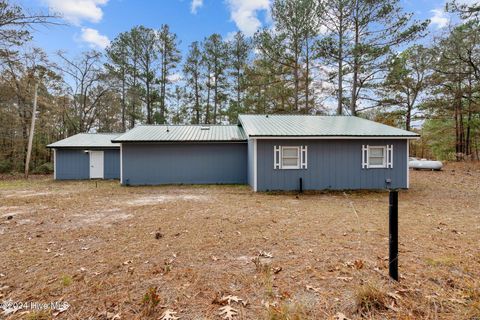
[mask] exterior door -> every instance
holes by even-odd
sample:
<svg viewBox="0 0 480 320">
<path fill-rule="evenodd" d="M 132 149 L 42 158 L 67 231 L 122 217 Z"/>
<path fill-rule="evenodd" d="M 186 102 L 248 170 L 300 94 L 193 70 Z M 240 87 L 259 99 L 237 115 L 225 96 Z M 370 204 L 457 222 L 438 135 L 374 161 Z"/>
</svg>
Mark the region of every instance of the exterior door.
<svg viewBox="0 0 480 320">
<path fill-rule="evenodd" d="M 89 152 L 90 156 L 90 179 L 103 179 L 104 177 L 104 152 L 102 151 L 91 151 Z"/>
</svg>

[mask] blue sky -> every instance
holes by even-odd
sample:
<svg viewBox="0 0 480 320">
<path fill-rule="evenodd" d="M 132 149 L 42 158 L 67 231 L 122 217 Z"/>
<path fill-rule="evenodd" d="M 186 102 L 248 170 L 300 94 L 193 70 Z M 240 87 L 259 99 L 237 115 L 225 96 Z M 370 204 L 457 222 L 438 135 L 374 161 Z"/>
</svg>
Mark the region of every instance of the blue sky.
<svg viewBox="0 0 480 320">
<path fill-rule="evenodd" d="M 48 10 L 62 14 L 67 25 L 59 26 L 40 27 L 35 31 L 33 45 L 44 48 L 48 54 L 52 54 L 59 50 L 66 51 L 69 55 L 74 56 L 85 50 L 92 48 L 102 49 L 120 32 L 128 30 L 133 26 L 142 24 L 148 27 L 158 28 L 163 24 L 168 24 L 172 31 L 176 33 L 181 41 L 181 49 L 184 53 L 192 41 L 199 40 L 215 32 L 227 38 L 239 29 L 250 36 L 258 27 L 268 25 L 269 21 L 268 9 L 270 0 L 113 0 L 17 0 L 20 5 L 33 11 Z M 414 19 L 432 19 L 431 31 L 436 32 L 448 24 L 448 15 L 443 12 L 445 0 L 402 0 L 401 3 L 406 11 L 414 13 Z"/>
</svg>

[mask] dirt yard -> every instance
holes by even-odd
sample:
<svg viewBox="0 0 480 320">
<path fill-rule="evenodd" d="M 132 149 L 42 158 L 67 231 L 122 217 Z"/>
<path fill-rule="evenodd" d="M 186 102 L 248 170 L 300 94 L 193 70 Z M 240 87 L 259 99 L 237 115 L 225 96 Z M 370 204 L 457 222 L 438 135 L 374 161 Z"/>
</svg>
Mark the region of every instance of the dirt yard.
<svg viewBox="0 0 480 320">
<path fill-rule="evenodd" d="M 480 319 L 480 164 L 448 164 L 443 172 L 411 172 L 411 189 L 400 193 L 399 215 L 400 251 L 400 283 L 388 280 L 388 194 L 384 192 L 330 192 L 300 195 L 253 193 L 245 186 L 191 186 L 121 187 L 114 181 L 57 182 L 46 176 L 30 180 L 4 179 L 0 182 L 0 300 L 14 302 L 67 302 L 70 307 L 41 310 L 29 304 L 14 313 L 13 304 L 5 304 L 0 318 L 17 319 L 199 319 L 233 319 Z"/>
</svg>

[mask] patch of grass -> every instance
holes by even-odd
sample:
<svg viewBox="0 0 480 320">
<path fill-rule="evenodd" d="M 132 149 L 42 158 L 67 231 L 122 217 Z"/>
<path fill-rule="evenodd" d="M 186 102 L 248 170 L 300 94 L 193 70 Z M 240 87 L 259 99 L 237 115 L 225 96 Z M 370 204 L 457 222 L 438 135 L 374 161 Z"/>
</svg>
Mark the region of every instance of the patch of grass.
<svg viewBox="0 0 480 320">
<path fill-rule="evenodd" d="M 70 286 L 72 284 L 73 280 L 71 276 L 67 275 L 63 275 L 61 281 L 62 285 L 65 287 Z"/>
<path fill-rule="evenodd" d="M 148 291 L 143 295 L 142 302 L 144 309 L 145 314 L 147 315 L 151 315 L 160 302 L 160 297 L 158 293 L 157 292 L 157 287 L 150 287 L 146 290 Z"/>
<path fill-rule="evenodd" d="M 371 284 L 366 284 L 357 289 L 355 293 L 355 303 L 357 312 L 363 315 L 367 315 L 373 312 L 378 311 L 382 311 L 386 309 L 387 301 L 387 295 L 381 286 L 375 284 L 369 283 Z"/>
<path fill-rule="evenodd" d="M 253 264 L 254 262 L 256 272 L 262 274 L 263 278 L 262 279 L 262 284 L 264 285 L 265 289 L 265 295 L 268 297 L 272 297 L 274 296 L 273 287 L 273 276 L 272 272 L 271 263 L 266 261 L 260 257 L 256 257 L 252 259 Z"/>
<path fill-rule="evenodd" d="M 444 256 L 442 257 L 428 258 L 426 259 L 426 263 L 430 266 L 436 267 L 441 266 L 445 266 L 450 267 L 455 265 L 455 260 L 453 257 L 449 256 Z"/>
<path fill-rule="evenodd" d="M 47 320 L 52 319 L 52 317 L 50 313 L 50 311 L 44 310 L 40 311 L 35 311 L 27 314 L 26 319 L 29 320 Z"/>
<path fill-rule="evenodd" d="M 271 265 L 270 263 L 265 261 L 261 258 L 260 257 L 256 257 L 252 259 L 253 264 L 254 262 L 256 272 L 261 273 L 266 273 L 271 272 Z"/>
<path fill-rule="evenodd" d="M 468 302 L 468 308 L 469 306 L 468 313 L 469 319 L 480 319 L 480 282 L 476 281 L 467 284 L 465 288 L 464 293 L 465 297 Z"/>
<path fill-rule="evenodd" d="M 288 302 L 284 301 L 278 306 L 270 306 L 268 309 L 266 319 L 269 320 L 299 320 L 306 319 L 306 315 L 301 305 L 297 303 L 293 302 Z"/>
</svg>

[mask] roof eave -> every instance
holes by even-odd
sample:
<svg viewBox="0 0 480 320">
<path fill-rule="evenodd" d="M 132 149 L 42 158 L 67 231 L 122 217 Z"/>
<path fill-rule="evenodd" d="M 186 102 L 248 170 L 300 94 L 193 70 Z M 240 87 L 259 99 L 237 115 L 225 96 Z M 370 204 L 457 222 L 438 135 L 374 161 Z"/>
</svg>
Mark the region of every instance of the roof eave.
<svg viewBox="0 0 480 320">
<path fill-rule="evenodd" d="M 118 146 L 87 146 L 83 145 L 73 146 L 63 146 L 47 145 L 46 148 L 50 148 L 52 149 L 56 148 L 69 149 L 81 149 L 79 148 L 88 149 L 118 149 L 120 148 L 119 144 Z"/>
<path fill-rule="evenodd" d="M 118 143 L 174 143 L 178 142 L 185 143 L 195 143 L 199 142 L 206 143 L 237 143 L 235 142 L 246 143 L 248 139 L 239 139 L 237 140 L 116 140 L 113 142 Z"/>
<path fill-rule="evenodd" d="M 391 135 L 387 136 L 383 135 L 379 136 L 380 135 L 368 135 L 370 136 L 362 135 L 303 135 L 299 136 L 269 135 L 249 135 L 249 138 L 264 139 L 404 139 L 411 140 L 409 139 L 415 140 L 421 137 L 418 135 L 407 136 L 401 135 Z"/>
</svg>

